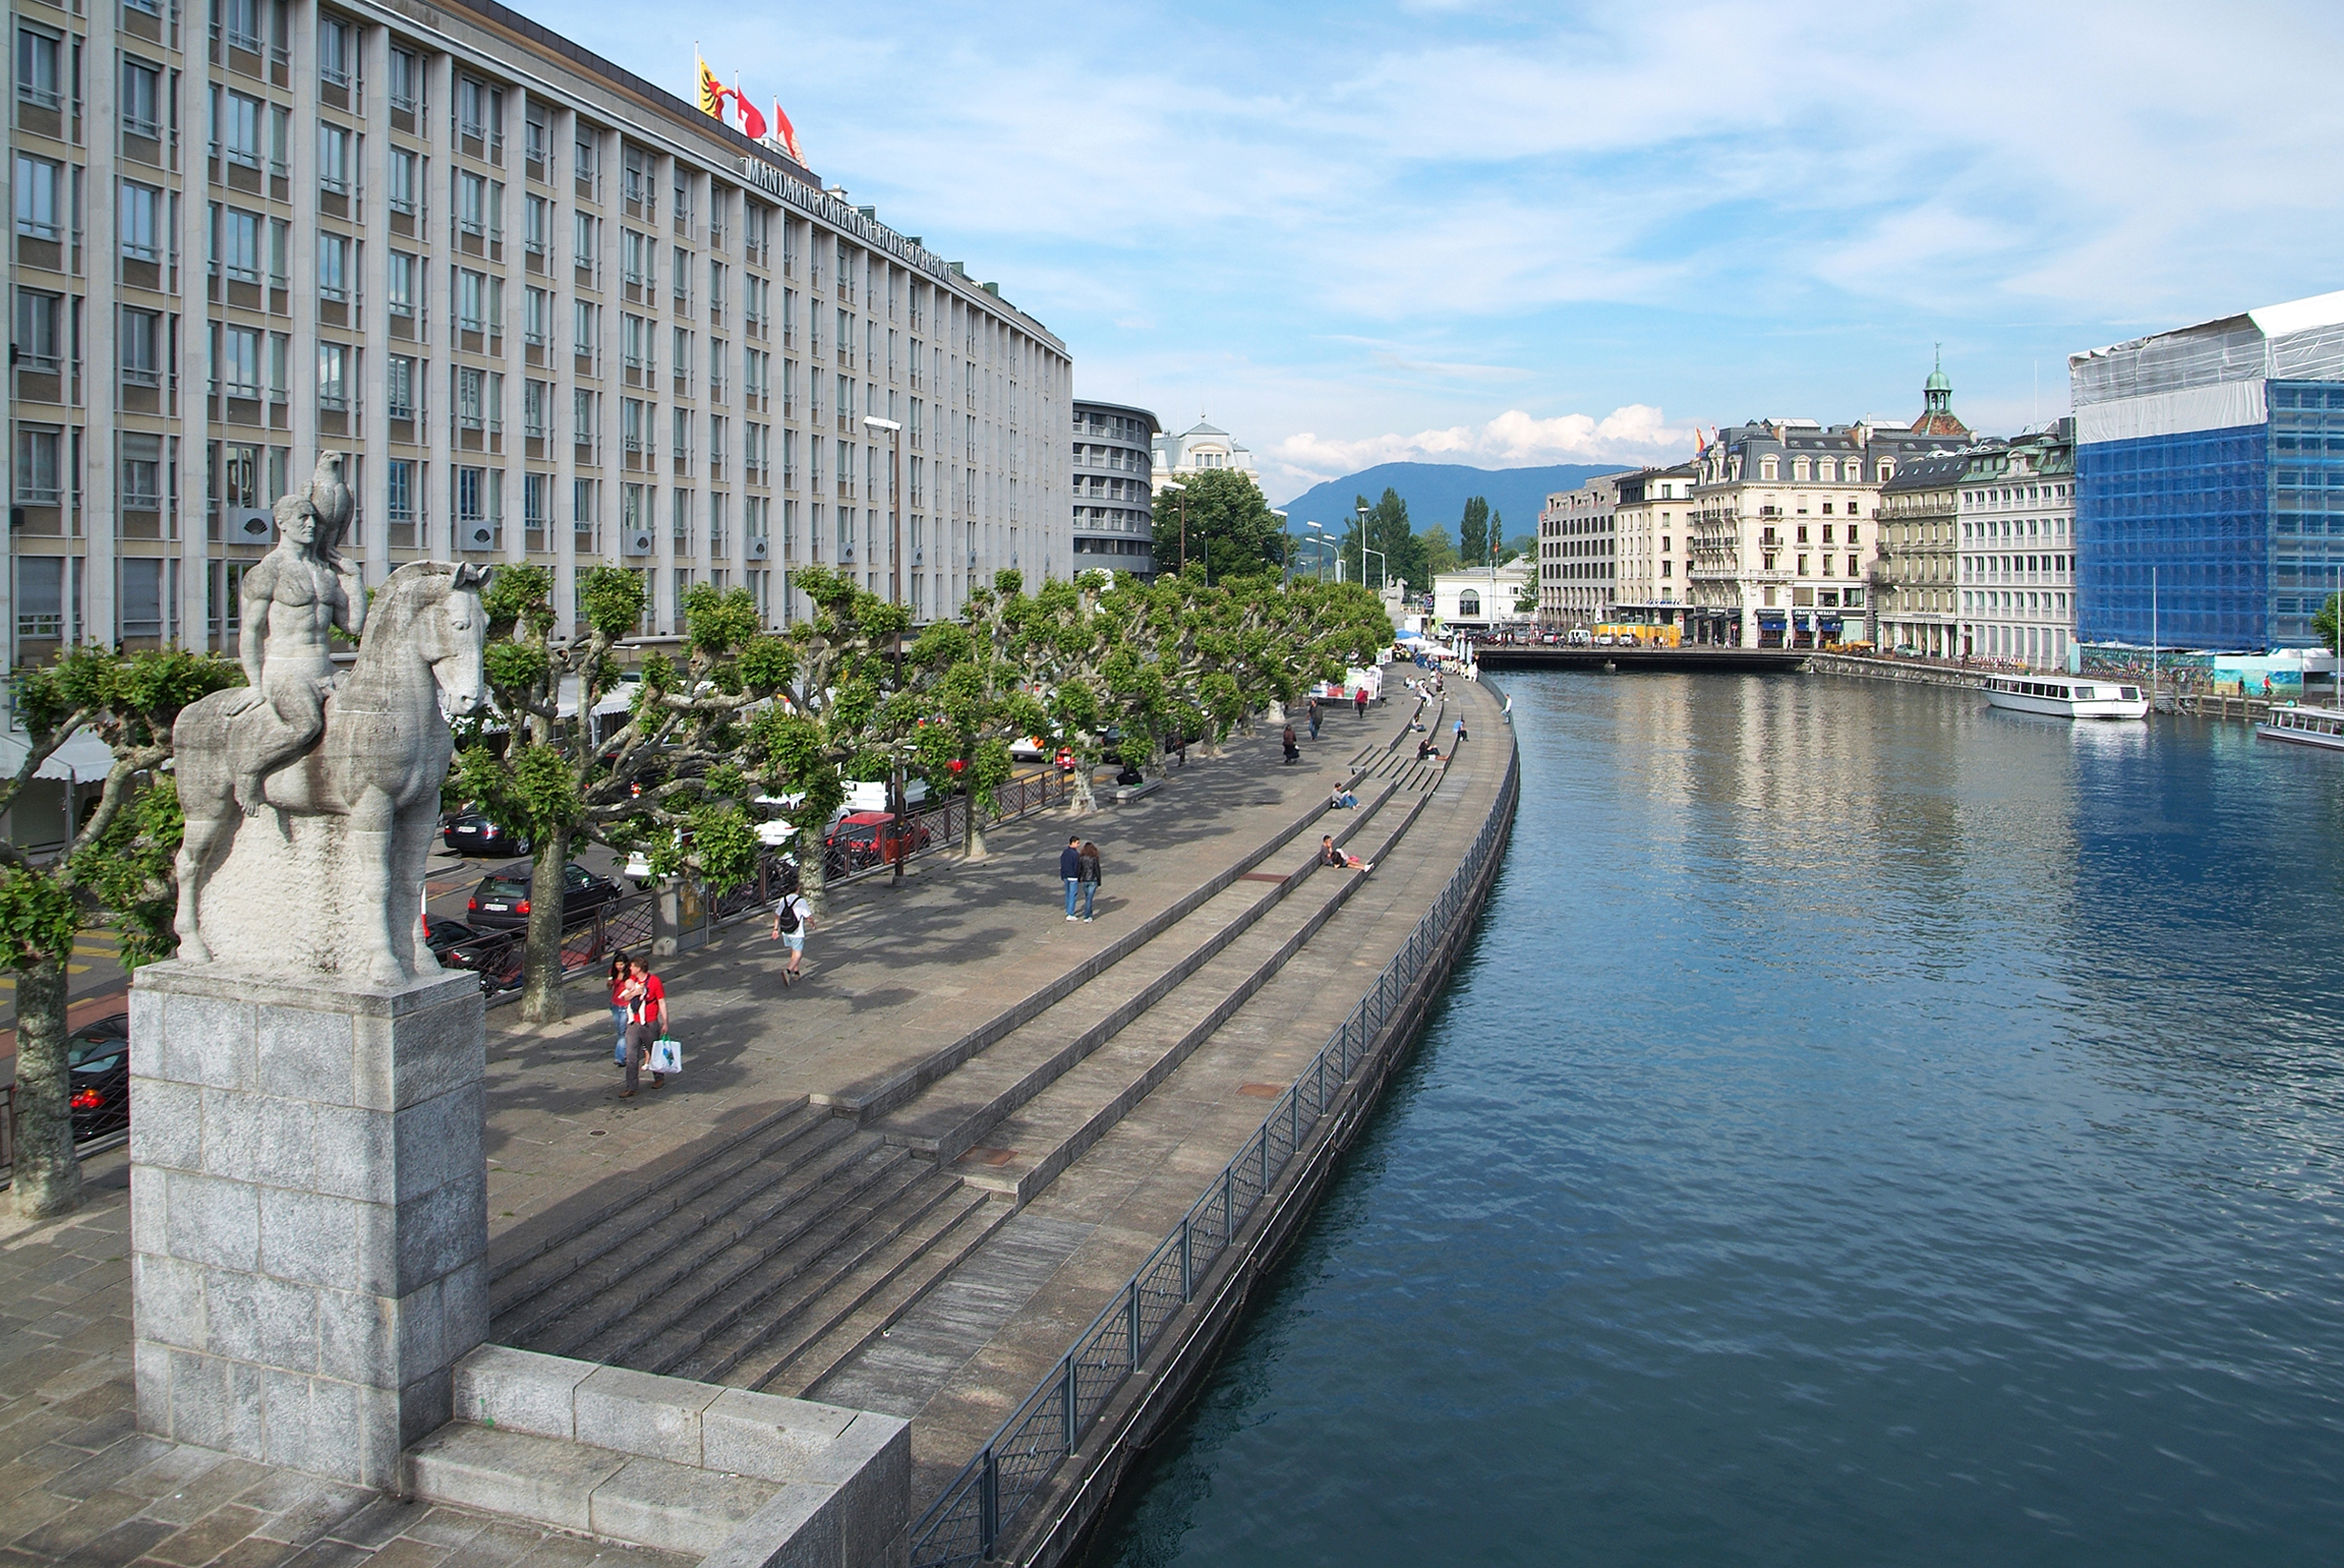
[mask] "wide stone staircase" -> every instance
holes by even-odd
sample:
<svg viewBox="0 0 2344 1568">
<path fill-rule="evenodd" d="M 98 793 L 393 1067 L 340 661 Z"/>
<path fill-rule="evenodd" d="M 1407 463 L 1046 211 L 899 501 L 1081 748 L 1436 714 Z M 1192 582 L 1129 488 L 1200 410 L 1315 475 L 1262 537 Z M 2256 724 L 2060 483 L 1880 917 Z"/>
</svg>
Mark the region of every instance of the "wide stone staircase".
<svg viewBox="0 0 2344 1568">
<path fill-rule="evenodd" d="M 1323 814 L 1315 805 L 1240 861 L 1057 980 L 907 1068 L 814 1104 L 800 1099 L 697 1148 L 688 1165 L 492 1253 L 492 1338 L 502 1344 L 778 1394 L 801 1395 L 880 1336 L 1020 1207 L 1049 1186 L 1283 967 L 1362 885 L 1361 874 L 1316 866 L 1320 832 L 1372 863 L 1396 847 L 1429 801 L 1441 766 L 1413 759 L 1414 732 L 1362 746 L 1350 761 L 1356 811 Z M 1418 704 L 1415 717 L 1436 738 L 1444 709 Z"/>
</svg>

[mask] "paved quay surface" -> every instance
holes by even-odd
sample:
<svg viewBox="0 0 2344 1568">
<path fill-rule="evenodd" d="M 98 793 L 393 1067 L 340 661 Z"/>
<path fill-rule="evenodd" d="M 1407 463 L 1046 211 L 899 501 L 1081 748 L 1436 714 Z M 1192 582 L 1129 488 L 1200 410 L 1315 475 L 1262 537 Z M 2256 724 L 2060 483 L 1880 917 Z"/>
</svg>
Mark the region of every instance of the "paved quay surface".
<svg viewBox="0 0 2344 1568">
<path fill-rule="evenodd" d="M 465 1510 L 414 1502 L 137 1434 L 131 1369 L 127 1152 L 118 1150 L 86 1163 L 92 1200 L 72 1216 L 30 1226 L 0 1215 L 0 1565 L 69 1565 L 72 1568 L 349 1568 L 361 1563 L 382 1568 L 685 1568 L 696 1559 L 591 1540 Z"/>
<path fill-rule="evenodd" d="M 622 1100 L 603 994 L 589 981 L 570 987 L 571 1021 L 540 1031 L 491 1010 L 488 1138 L 492 1256 L 504 1273 L 494 1339 L 912 1417 L 916 1509 L 945 1483 L 1182 1213 L 1351 1007 L 1453 871 L 1494 797 L 1510 740 L 1489 694 L 1460 681 L 1425 714 L 1443 748 L 1461 711 L 1475 730 L 1455 767 L 1415 763 L 1404 692 L 1361 717 L 1335 710 L 1299 766 L 1280 765 L 1274 730 L 1173 771 L 1156 794 L 1078 818 L 1051 812 L 994 830 L 988 862 L 919 861 L 899 888 L 876 879 L 839 890 L 810 936 L 805 979 L 782 989 L 783 949 L 756 918 L 724 929 L 709 948 L 661 962 L 687 1070 L 663 1089 Z M 126 1176 L 118 1153 L 91 1162 L 99 1191 L 81 1215 L 0 1236 L 0 1540 L 22 1560 L 204 1562 L 661 1562 L 672 1560 L 450 1510 L 418 1507 L 159 1443 L 131 1433 Z M 1092 924 L 1066 924 L 1055 856 L 1071 830 L 1100 844 L 1107 874 Z M 1348 830 L 1374 874 L 1306 870 L 1321 832 Z M 1360 811 L 1311 821 L 1334 784 L 1363 771 Z M 1034 1038 L 1081 1029 L 1081 1049 L 1043 1060 Z"/>
</svg>

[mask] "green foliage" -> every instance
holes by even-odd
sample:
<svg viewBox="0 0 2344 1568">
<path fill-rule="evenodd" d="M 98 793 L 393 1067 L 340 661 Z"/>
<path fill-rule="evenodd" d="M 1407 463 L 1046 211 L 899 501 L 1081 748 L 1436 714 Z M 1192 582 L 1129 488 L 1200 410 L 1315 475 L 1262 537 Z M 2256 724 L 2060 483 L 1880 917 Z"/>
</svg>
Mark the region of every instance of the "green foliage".
<svg viewBox="0 0 2344 1568">
<path fill-rule="evenodd" d="M 1379 590 L 1391 581 L 1404 581 L 1416 590 L 1430 585 L 1423 545 L 1411 528 L 1405 501 L 1389 487 L 1368 511 L 1364 536 L 1356 510 L 1351 517 L 1342 551 L 1346 580 L 1364 583 Z M 1358 505 L 1368 505 L 1363 495 Z"/>
<path fill-rule="evenodd" d="M 1465 501 L 1459 528 L 1458 554 L 1462 565 L 1468 566 L 1483 564 L 1491 539 L 1490 510 L 1485 497 L 1475 495 Z"/>
<path fill-rule="evenodd" d="M 1428 591 L 1434 576 L 1459 571 L 1463 564 L 1458 548 L 1450 540 L 1445 530 L 1436 523 L 1419 531 L 1416 536 L 1424 563 L 1424 576 L 1421 582 L 1410 580 L 1411 590 Z"/>
<path fill-rule="evenodd" d="M 613 642 L 634 633 L 642 621 L 646 601 L 642 579 L 625 568 L 604 565 L 588 572 L 578 586 L 581 618 L 593 632 Z"/>
<path fill-rule="evenodd" d="M 691 856 L 709 884 L 719 893 L 730 891 L 756 879 L 763 850 L 753 823 L 738 805 L 703 805 L 690 813 L 685 830 L 690 839 Z"/>
<path fill-rule="evenodd" d="M 156 773 L 108 823 L 107 829 L 73 853 L 72 876 L 111 915 L 126 970 L 170 957 L 176 949 L 175 918 L 177 898 L 174 862 L 183 837 L 184 818 L 172 774 Z"/>
<path fill-rule="evenodd" d="M 71 888 L 63 880 L 28 865 L 0 866 L 0 965 L 25 971 L 46 958 L 62 963 L 70 956 L 81 917 Z"/>
<path fill-rule="evenodd" d="M 2326 646 L 2332 650 L 2339 648 L 2339 595 L 2332 594 L 2323 603 L 2313 618 L 2313 625 Z"/>
<path fill-rule="evenodd" d="M 1187 546 L 1185 555 L 1192 568 L 1202 566 L 1206 582 L 1256 575 L 1283 567 L 1287 543 L 1279 518 L 1272 513 L 1255 481 L 1241 470 L 1202 470 L 1182 480 L 1182 492 L 1160 491 L 1153 501 L 1154 554 L 1160 571 L 1178 570 L 1183 555 L 1182 545 L 1183 506 Z"/>
</svg>

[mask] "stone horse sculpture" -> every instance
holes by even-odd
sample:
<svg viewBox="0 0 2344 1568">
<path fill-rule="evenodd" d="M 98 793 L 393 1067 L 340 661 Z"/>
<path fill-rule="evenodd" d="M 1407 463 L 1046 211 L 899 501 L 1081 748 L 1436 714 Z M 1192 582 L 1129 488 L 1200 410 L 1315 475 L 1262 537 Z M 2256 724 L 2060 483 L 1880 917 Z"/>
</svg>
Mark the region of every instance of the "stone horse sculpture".
<svg viewBox="0 0 2344 1568">
<path fill-rule="evenodd" d="M 392 573 L 368 608 L 356 664 L 324 698 L 322 733 L 290 761 L 276 762 L 259 778 L 259 799 L 240 803 L 238 774 L 250 765 L 253 721 L 266 717 L 267 697 L 252 687 L 215 693 L 185 709 L 174 727 L 177 786 L 186 829 L 177 862 L 179 958 L 193 962 L 230 961 L 280 969 L 300 963 L 295 953 L 349 980 L 388 988 L 436 969 L 422 939 L 422 882 L 454 744 L 445 714 L 470 714 L 484 700 L 482 659 L 487 619 L 477 593 L 487 573 L 472 565 L 412 563 Z"/>
</svg>

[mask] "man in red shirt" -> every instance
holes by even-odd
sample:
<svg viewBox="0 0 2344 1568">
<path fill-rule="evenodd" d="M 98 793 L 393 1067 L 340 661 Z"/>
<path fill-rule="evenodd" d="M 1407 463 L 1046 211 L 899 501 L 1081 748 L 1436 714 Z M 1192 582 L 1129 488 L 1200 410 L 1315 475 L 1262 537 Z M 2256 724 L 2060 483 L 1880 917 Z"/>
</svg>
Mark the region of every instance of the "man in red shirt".
<svg viewBox="0 0 2344 1568">
<path fill-rule="evenodd" d="M 632 960 L 630 978 L 623 992 L 628 1018 L 628 1051 L 625 1086 L 620 1092 L 620 1097 L 631 1097 L 637 1092 L 639 1071 L 648 1062 L 653 1041 L 668 1031 L 668 1010 L 664 985 L 642 959 Z M 654 1071 L 651 1085 L 655 1090 L 663 1087 L 664 1075 Z"/>
</svg>

